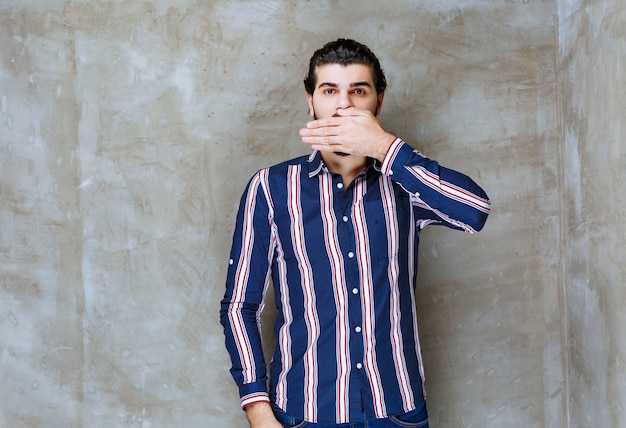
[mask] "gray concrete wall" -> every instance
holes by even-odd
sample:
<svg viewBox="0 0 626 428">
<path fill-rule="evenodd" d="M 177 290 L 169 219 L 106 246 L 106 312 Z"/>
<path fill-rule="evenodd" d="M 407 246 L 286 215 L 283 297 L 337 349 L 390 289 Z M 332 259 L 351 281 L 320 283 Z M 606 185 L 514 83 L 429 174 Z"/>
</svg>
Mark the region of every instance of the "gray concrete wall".
<svg viewBox="0 0 626 428">
<path fill-rule="evenodd" d="M 563 139 L 562 208 L 563 267 L 565 306 L 567 325 L 567 355 L 570 427 L 626 427 L 626 382 L 625 378 L 626 356 L 626 197 L 624 186 L 626 177 L 626 4 L 619 0 L 563 2 L 559 8 L 559 76 L 561 123 Z"/>
<path fill-rule="evenodd" d="M 382 8 L 379 2 L 211 1 L 171 0 L 97 2 L 0 0 L 0 427 L 245 427 L 217 319 L 236 205 L 245 182 L 256 169 L 305 152 L 296 132 L 308 119 L 302 81 L 310 54 L 325 42 L 343 35 L 369 44 L 382 60 L 390 83 L 381 119 L 388 128 L 442 163 L 473 175 L 486 189 L 495 203 L 485 230 L 474 236 L 432 227 L 423 233 L 418 304 L 433 427 L 566 427 L 568 395 L 573 406 L 587 397 L 582 391 L 604 391 L 591 405 L 623 388 L 619 371 L 620 299 L 624 230 L 618 185 L 623 177 L 624 156 L 614 116 L 567 114 L 568 106 L 589 109 L 604 105 L 591 86 L 581 93 L 571 79 L 587 79 L 577 60 L 585 64 L 616 109 L 624 105 L 609 71 L 623 71 L 618 25 L 610 26 L 613 38 L 594 40 L 591 27 L 605 16 L 598 5 L 585 23 L 569 17 L 586 16 L 582 4 L 560 4 L 550 1 L 392 1 Z M 597 47 L 613 68 L 588 65 Z M 599 317 L 586 306 L 586 294 L 595 293 Z M 596 192 L 608 173 L 614 192 Z M 619 421 L 620 411 L 603 406 L 610 421 Z M 600 131 L 613 137 L 611 145 L 595 139 Z M 581 345 L 567 353 L 568 337 Z M 561 148 L 559 130 L 577 130 L 566 135 Z M 599 245 L 605 233 L 613 247 Z M 568 32 L 557 39 L 558 27 L 568 27 Z M 612 169 L 600 166 L 607 155 Z"/>
</svg>

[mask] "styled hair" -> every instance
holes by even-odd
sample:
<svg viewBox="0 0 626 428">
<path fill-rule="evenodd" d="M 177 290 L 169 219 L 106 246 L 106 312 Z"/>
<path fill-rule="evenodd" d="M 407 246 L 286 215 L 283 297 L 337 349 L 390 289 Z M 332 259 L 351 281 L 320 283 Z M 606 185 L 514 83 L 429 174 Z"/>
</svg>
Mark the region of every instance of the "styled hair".
<svg viewBox="0 0 626 428">
<path fill-rule="evenodd" d="M 316 86 L 316 68 L 323 65 L 330 64 L 338 64 L 345 66 L 356 64 L 361 64 L 371 67 L 373 80 L 377 94 L 381 94 L 385 91 L 387 84 L 385 76 L 378 59 L 368 47 L 351 39 L 346 39 L 340 38 L 335 41 L 329 42 L 315 52 L 310 60 L 308 74 L 304 80 L 305 89 L 309 94 L 313 94 Z"/>
</svg>

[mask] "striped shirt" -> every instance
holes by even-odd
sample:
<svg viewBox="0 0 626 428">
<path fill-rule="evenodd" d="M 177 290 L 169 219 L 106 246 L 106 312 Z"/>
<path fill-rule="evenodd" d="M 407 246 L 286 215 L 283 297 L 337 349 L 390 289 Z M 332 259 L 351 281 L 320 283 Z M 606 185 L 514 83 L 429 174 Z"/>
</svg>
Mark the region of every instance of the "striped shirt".
<svg viewBox="0 0 626 428">
<path fill-rule="evenodd" d="M 483 228 L 490 209 L 490 202 L 484 191 L 468 176 L 440 166 L 399 139 L 395 139 L 382 163 L 373 161 L 345 189 L 341 175 L 329 172 L 319 151 L 258 171 L 251 179 L 242 197 L 236 221 L 225 292 L 220 314 L 232 363 L 231 372 L 239 389 L 242 407 L 260 401 L 270 401 L 292 416 L 319 423 L 344 423 L 360 416 L 363 408 L 369 418 L 382 418 L 411 411 L 424 401 L 423 371 L 415 308 L 414 286 L 417 273 L 417 253 L 420 230 L 430 224 L 439 224 L 473 233 Z M 260 333 L 260 315 L 265 294 L 272 285 L 278 314 L 274 328 L 277 344 L 270 366 L 269 389 Z"/>
</svg>

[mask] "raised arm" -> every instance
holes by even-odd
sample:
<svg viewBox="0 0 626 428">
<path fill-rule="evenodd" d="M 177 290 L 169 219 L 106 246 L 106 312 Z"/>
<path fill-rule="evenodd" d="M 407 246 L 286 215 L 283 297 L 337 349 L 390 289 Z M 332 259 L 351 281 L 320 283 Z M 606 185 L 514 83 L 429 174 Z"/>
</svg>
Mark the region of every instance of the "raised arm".
<svg viewBox="0 0 626 428">
<path fill-rule="evenodd" d="M 484 190 L 469 177 L 459 172 L 443 167 L 437 162 L 426 157 L 400 139 L 384 130 L 381 124 L 371 112 L 352 108 L 337 111 L 339 116 L 311 121 L 300 132 L 302 141 L 310 145 L 313 149 L 330 152 L 342 152 L 358 156 L 365 156 L 376 159 L 381 163 L 382 172 L 401 185 L 411 196 L 415 206 L 427 210 L 429 219 L 423 225 L 434 222 L 443 224 L 453 228 L 473 232 L 481 230 L 484 225 L 490 209 L 490 202 Z"/>
<path fill-rule="evenodd" d="M 471 233 L 479 231 L 483 228 L 490 210 L 491 203 L 485 191 L 468 176 L 457 171 L 443 167 L 437 162 L 426 157 L 397 137 L 389 147 L 388 151 L 381 165 L 381 172 L 389 176 L 403 187 L 411 196 L 414 205 L 430 211 L 436 215 L 431 219 L 435 222 L 440 222 L 450 227 L 464 230 Z"/>
</svg>

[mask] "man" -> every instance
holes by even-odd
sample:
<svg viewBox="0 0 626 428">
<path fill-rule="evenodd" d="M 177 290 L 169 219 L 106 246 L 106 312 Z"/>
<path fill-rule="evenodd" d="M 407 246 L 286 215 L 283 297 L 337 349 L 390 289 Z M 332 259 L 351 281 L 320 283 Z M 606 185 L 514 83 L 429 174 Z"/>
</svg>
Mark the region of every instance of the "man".
<svg viewBox="0 0 626 428">
<path fill-rule="evenodd" d="M 439 165 L 383 129 L 376 118 L 380 113 L 387 85 L 377 57 L 365 46 L 352 40 L 339 39 L 326 45 L 312 56 L 305 86 L 312 121 L 300 133 L 301 140 L 312 147 L 313 153 L 259 171 L 252 177 L 242 197 L 235 228 L 225 293 L 220 314 L 232 363 L 231 372 L 239 388 L 241 402 L 252 428 L 291 426 L 324 427 L 428 427 L 423 385 L 423 371 L 417 327 L 414 291 L 420 230 L 432 223 L 472 232 L 482 229 L 491 206 L 486 193 L 467 176 Z M 264 296 L 272 283 L 278 312 L 275 327 L 277 344 L 270 367 L 269 393 L 259 325 Z"/>
</svg>

